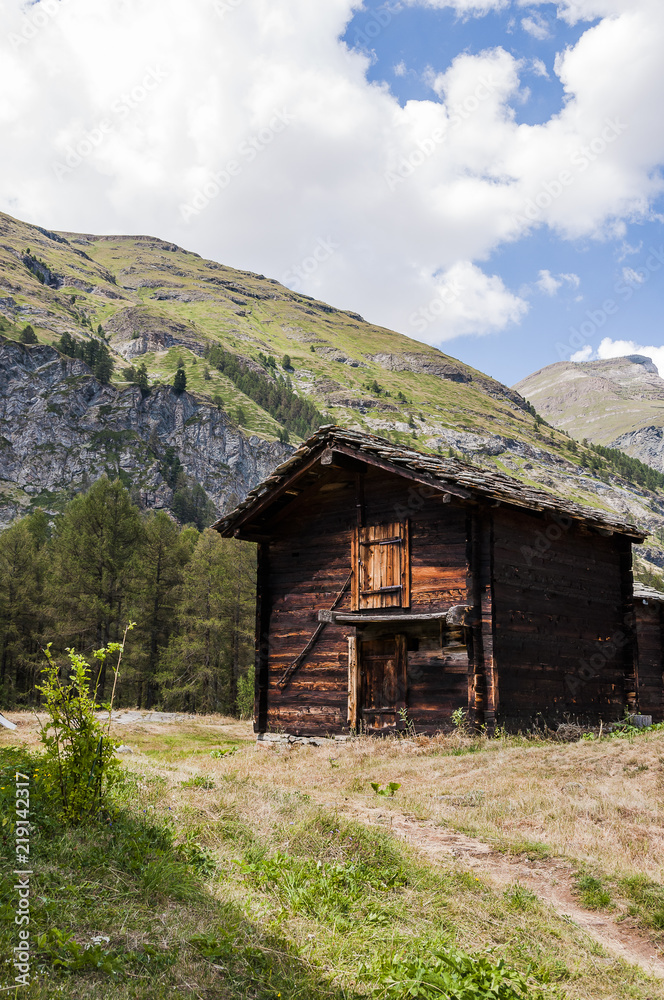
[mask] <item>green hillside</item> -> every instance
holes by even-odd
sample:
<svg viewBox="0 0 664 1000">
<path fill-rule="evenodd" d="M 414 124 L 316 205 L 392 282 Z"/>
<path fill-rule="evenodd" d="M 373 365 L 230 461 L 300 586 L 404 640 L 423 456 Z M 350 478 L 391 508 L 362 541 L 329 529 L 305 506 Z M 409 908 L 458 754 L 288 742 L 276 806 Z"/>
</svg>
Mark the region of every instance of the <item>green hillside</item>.
<svg viewBox="0 0 664 1000">
<path fill-rule="evenodd" d="M 659 483 L 608 456 L 577 444 L 546 408 L 543 419 L 520 393 L 436 349 L 285 288 L 274 279 L 225 266 L 154 237 L 56 233 L 0 215 L 0 334 L 11 340 L 23 339 L 28 325 L 39 343 L 85 356 L 93 383 L 70 407 L 67 429 L 57 443 L 62 454 L 68 449 L 78 407 L 93 399 L 87 418 L 98 436 L 116 434 L 114 413 L 124 413 L 122 428 L 139 431 L 132 393 L 140 384 L 158 420 L 170 406 L 171 436 L 161 447 L 187 448 L 181 457 L 190 481 L 201 482 L 218 509 L 240 496 L 280 458 L 271 441 L 296 443 L 324 422 L 373 432 L 424 451 L 452 453 L 477 464 L 485 464 L 578 502 L 626 516 L 664 539 L 664 506 Z M 40 441 L 59 427 L 32 408 L 31 400 L 51 391 L 4 353 L 5 393 L 22 392 L 19 408 L 24 431 L 11 445 L 23 453 L 11 468 L 27 470 L 30 426 L 40 418 Z M 172 385 L 179 367 L 186 377 L 187 416 L 182 437 L 176 409 L 157 385 Z M 234 449 L 244 454 L 241 477 L 237 479 L 226 448 L 218 476 L 209 441 L 220 442 L 219 434 L 235 435 Z M 18 515 L 27 502 L 21 477 L 0 467 L 0 480 Z M 31 482 L 32 507 L 42 489 L 58 492 L 68 464 Z M 162 488 L 158 463 L 151 466 L 149 488 L 137 482 L 150 504 Z M 656 567 L 664 567 L 660 541 L 652 541 L 640 554 Z M 79 440 L 76 455 L 83 479 L 95 473 Z M 217 428 L 196 440 L 191 421 Z M 58 385 L 58 406 L 62 410 L 67 384 L 67 375 Z M 8 435 L 17 415 L 6 411 L 3 432 Z M 111 384 L 97 399 L 94 376 Z M 261 462 L 248 462 L 261 446 Z M 151 454 L 159 455 L 156 439 L 150 441 Z"/>
<path fill-rule="evenodd" d="M 0 214 L 0 309 L 7 336 L 16 336 L 28 322 L 42 342 L 56 344 L 64 331 L 80 338 L 96 338 L 100 326 L 117 363 L 113 380 L 120 383 L 126 363 L 145 363 L 151 380 L 172 381 L 178 362 L 184 362 L 188 390 L 218 402 L 254 434 L 277 438 L 281 424 L 213 364 L 205 364 L 205 354 L 216 345 L 237 356 L 241 364 L 272 382 L 284 378 L 298 396 L 308 398 L 329 422 L 359 426 L 395 439 L 421 439 L 420 448 L 449 428 L 479 434 L 499 432 L 522 441 L 537 442 L 533 417 L 517 393 L 437 350 L 286 288 L 272 279 L 217 264 L 163 241 L 147 237 L 104 237 L 65 233 L 50 233 Z M 564 438 L 556 435 L 554 447 L 564 447 Z"/>
</svg>

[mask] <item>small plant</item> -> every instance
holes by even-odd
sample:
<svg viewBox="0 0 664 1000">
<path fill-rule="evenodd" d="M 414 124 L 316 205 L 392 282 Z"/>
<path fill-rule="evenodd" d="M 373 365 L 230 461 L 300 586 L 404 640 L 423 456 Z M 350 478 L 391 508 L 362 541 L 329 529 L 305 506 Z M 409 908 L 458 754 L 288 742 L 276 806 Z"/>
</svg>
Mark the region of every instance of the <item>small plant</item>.
<svg viewBox="0 0 664 1000">
<path fill-rule="evenodd" d="M 583 875 L 577 879 L 576 885 L 581 903 L 589 909 L 604 909 L 609 908 L 612 904 L 611 895 L 604 887 L 601 881 L 597 878 L 590 875 Z"/>
<path fill-rule="evenodd" d="M 40 739 L 45 749 L 42 770 L 42 777 L 45 794 L 54 808 L 58 820 L 69 825 L 77 825 L 97 815 L 103 806 L 104 792 L 117 775 L 118 763 L 114 754 L 118 744 L 109 736 L 113 701 L 127 632 L 135 626 L 131 622 L 125 630 L 122 643 L 111 643 L 93 654 L 100 664 L 96 685 L 92 686 L 90 664 L 72 648 L 67 650 L 71 668 L 69 683 L 62 683 L 59 676 L 59 668 L 52 656 L 49 643 L 45 651 L 47 665 L 42 671 L 43 683 L 36 686 L 43 699 L 43 706 L 49 717 L 45 725 L 40 722 Z M 108 655 L 118 653 L 118 659 L 114 671 L 113 687 L 106 724 L 98 718 L 96 699 L 101 667 Z"/>
<path fill-rule="evenodd" d="M 208 776 L 202 775 L 196 775 L 181 782 L 181 787 L 186 788 L 200 788 L 208 790 L 215 787 L 215 783 L 213 779 Z"/>
<path fill-rule="evenodd" d="M 377 968 L 364 967 L 363 971 L 377 983 L 371 995 L 389 1000 L 400 1000 L 407 997 L 416 997 L 425 1000 L 440 998 L 451 1000 L 541 1000 L 545 997 L 560 996 L 559 992 L 543 986 L 532 978 L 509 968 L 502 958 L 495 962 L 490 954 L 472 956 L 456 948 L 437 948 L 423 955 L 409 956 L 397 955 L 383 960 Z"/>
<path fill-rule="evenodd" d="M 210 757 L 214 759 L 220 759 L 224 757 L 230 756 L 238 752 L 239 747 L 228 747 L 226 748 L 221 748 L 215 749 L 210 752 Z"/>
<path fill-rule="evenodd" d="M 527 911 L 531 910 L 536 906 L 538 899 L 535 893 L 518 883 L 516 883 L 504 891 L 503 895 L 509 906 L 513 909 L 521 911 Z"/>
<path fill-rule="evenodd" d="M 383 789 L 379 782 L 371 782 L 371 786 L 377 796 L 393 797 L 396 791 L 401 787 L 401 783 L 391 782 L 387 784 Z"/>
<path fill-rule="evenodd" d="M 467 711 L 461 708 L 457 708 L 452 712 L 451 721 L 458 733 L 466 735 L 467 730 Z"/>
</svg>

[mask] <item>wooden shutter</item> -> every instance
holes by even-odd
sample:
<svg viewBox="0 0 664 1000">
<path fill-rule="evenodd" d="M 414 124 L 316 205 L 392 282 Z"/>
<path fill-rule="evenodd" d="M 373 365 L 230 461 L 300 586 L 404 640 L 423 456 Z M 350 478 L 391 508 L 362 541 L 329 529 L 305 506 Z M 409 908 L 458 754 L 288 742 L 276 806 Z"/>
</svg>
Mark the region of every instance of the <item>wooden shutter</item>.
<svg viewBox="0 0 664 1000">
<path fill-rule="evenodd" d="M 357 528 L 354 534 L 352 550 L 353 568 L 352 594 L 353 610 L 396 607 L 408 607 L 410 603 L 410 559 L 408 522 L 395 522 L 386 524 Z"/>
</svg>

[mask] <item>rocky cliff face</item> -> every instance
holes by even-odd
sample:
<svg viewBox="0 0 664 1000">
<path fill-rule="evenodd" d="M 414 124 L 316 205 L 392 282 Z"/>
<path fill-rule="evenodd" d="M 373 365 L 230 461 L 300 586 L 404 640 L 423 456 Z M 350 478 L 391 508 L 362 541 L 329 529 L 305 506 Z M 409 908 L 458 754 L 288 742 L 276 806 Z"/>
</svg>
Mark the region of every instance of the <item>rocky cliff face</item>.
<svg viewBox="0 0 664 1000">
<path fill-rule="evenodd" d="M 84 362 L 62 357 L 50 346 L 25 346 L 0 338 L 0 526 L 36 506 L 57 510 L 61 503 L 103 474 L 116 475 L 122 470 L 124 481 L 137 488 L 146 507 L 168 507 L 173 495 L 161 472 L 165 449 L 173 446 L 188 477 L 202 485 L 219 511 L 226 509 L 268 474 L 292 449 L 287 445 L 247 436 L 219 408 L 202 403 L 186 392 L 178 397 L 170 387 L 158 386 L 144 399 L 136 386 L 120 389 L 98 383 Z"/>
</svg>

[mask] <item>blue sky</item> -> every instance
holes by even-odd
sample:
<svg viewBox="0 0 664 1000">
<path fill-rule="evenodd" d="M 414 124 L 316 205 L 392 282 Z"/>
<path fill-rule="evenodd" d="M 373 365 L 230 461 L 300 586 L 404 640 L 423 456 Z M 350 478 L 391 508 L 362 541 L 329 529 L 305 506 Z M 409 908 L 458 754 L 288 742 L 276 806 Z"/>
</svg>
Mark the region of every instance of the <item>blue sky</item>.
<svg viewBox="0 0 664 1000">
<path fill-rule="evenodd" d="M 603 339 L 636 341 L 641 345 L 664 345 L 664 288 L 661 274 L 645 267 L 653 249 L 664 249 L 663 222 L 642 220 L 626 226 L 625 236 L 603 239 L 564 239 L 547 229 L 539 229 L 515 243 L 503 245 L 487 258 L 488 265 L 512 289 L 536 284 L 538 272 L 546 270 L 553 275 L 576 274 L 579 286 L 566 281 L 555 295 L 524 290 L 530 306 L 527 317 L 497 334 L 481 337 L 466 334 L 440 346 L 444 350 L 510 384 L 541 367 L 578 354 L 578 336 L 595 351 Z M 590 18 L 571 26 L 547 9 L 508 7 L 479 17 L 463 16 L 450 9 L 432 9 L 368 0 L 349 23 L 343 37 L 347 45 L 370 56 L 367 80 L 387 86 L 403 107 L 409 101 L 426 101 L 433 97 L 427 74 L 445 72 L 460 52 L 476 55 L 499 45 L 526 64 L 521 99 L 512 104 L 516 121 L 530 125 L 543 124 L 563 110 L 565 91 L 555 72 L 556 55 L 576 43 L 600 19 Z M 623 276 L 625 267 L 642 268 L 650 275 L 645 282 L 627 284 L 633 292 L 628 299 Z M 613 299 L 620 308 L 605 313 L 602 306 Z M 661 199 L 653 201 L 653 212 L 662 211 Z M 589 321 L 596 331 L 588 336 Z M 548 75 L 542 75 L 540 62 Z"/>
<path fill-rule="evenodd" d="M 664 338 L 661 333 L 663 252 L 662 213 L 664 142 L 659 98 L 664 88 L 664 7 L 659 0 L 353 0 L 206 0 L 188 6 L 177 0 L 10 0 L 0 8 L 0 209 L 29 222 L 70 231 L 155 234 L 235 267 L 266 273 L 303 292 L 431 344 L 511 384 L 536 369 L 559 360 L 584 360 L 639 351 L 651 355 L 664 375 Z"/>
</svg>

